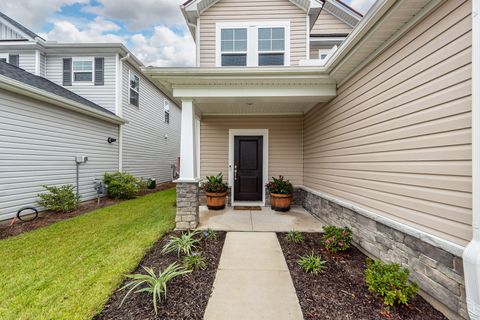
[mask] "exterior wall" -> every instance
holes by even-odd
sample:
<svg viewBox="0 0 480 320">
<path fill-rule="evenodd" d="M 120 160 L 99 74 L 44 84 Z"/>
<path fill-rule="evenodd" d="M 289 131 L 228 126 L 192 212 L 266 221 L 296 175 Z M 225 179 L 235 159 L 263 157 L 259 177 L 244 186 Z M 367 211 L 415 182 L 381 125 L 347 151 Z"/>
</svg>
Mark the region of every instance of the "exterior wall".
<svg viewBox="0 0 480 320">
<path fill-rule="evenodd" d="M 19 208 L 28 205 L 36 205 L 37 194 L 44 191 L 41 185 L 51 185 L 76 184 L 76 172 L 75 157 L 81 154 L 89 157 L 88 162 L 80 166 L 80 190 L 83 201 L 96 197 L 96 193 L 93 187 L 93 179 L 101 178 L 104 172 L 118 170 L 118 143 L 108 144 L 107 137 L 118 137 L 118 125 L 110 124 L 94 118 L 43 103 L 18 95 L 1 91 L 0 96 L 0 221 L 14 216 Z"/>
<path fill-rule="evenodd" d="M 105 71 L 104 86 L 95 86 L 91 84 L 87 85 L 80 85 L 74 84 L 71 86 L 65 87 L 68 89 L 115 113 L 116 111 L 116 90 L 115 86 L 116 80 L 116 57 L 114 54 L 105 56 Z M 46 73 L 48 79 L 60 85 L 63 85 L 63 58 L 69 58 L 73 56 L 71 55 L 47 54 L 46 68 L 47 72 Z M 87 56 L 91 57 L 94 56 L 98 57 L 104 55 L 96 55 L 93 53 L 89 55 L 72 55 L 74 56 Z"/>
<path fill-rule="evenodd" d="M 290 57 L 290 65 L 294 66 L 299 64 L 299 60 L 306 59 L 307 53 L 307 16 L 305 12 L 288 0 L 221 0 L 211 7 L 200 16 L 200 67 L 215 67 L 216 63 L 216 22 L 267 21 L 290 21 L 290 48 L 291 52 Z"/>
<path fill-rule="evenodd" d="M 47 63 L 46 59 L 46 55 L 42 53 L 40 55 L 40 76 L 45 77 L 47 76 L 46 67 L 46 63 Z"/>
<path fill-rule="evenodd" d="M 158 182 L 172 181 L 172 172 L 171 165 L 176 164 L 180 153 L 180 138 L 181 110 L 170 100 L 170 123 L 166 124 L 164 120 L 164 100 L 167 99 L 163 93 L 142 75 L 138 71 L 132 70 L 140 79 L 140 100 L 139 107 L 134 106 L 129 103 L 129 71 L 133 69 L 130 64 L 124 62 L 122 86 L 122 116 L 128 121 L 123 127 L 123 170 L 133 174 L 138 177 L 156 178 Z"/>
<path fill-rule="evenodd" d="M 0 23 L 0 40 L 20 40 L 25 38 L 20 34 L 13 30 L 9 27 L 6 25 L 2 23 Z"/>
<path fill-rule="evenodd" d="M 304 122 L 304 185 L 367 209 L 378 214 L 460 245 L 465 245 L 471 238 L 471 14 L 471 1 L 447 1 L 352 78 L 338 88 L 338 96 L 328 104 L 316 107 L 306 115 Z"/>
<path fill-rule="evenodd" d="M 347 24 L 325 10 L 322 10 L 313 27 L 309 34 L 315 35 L 330 34 L 340 34 L 349 33 L 352 31 L 352 27 Z"/>
<path fill-rule="evenodd" d="M 6 50 L 0 47 L 0 53 L 17 54 L 19 55 L 19 67 L 31 73 L 35 74 L 36 69 L 35 52 L 36 51 L 30 50 Z"/>
<path fill-rule="evenodd" d="M 303 181 L 303 174 L 302 125 L 302 116 L 293 116 L 204 116 L 201 121 L 200 140 L 200 173 L 201 177 L 218 174 L 223 171 L 226 182 L 228 178 L 229 129 L 268 129 L 269 141 L 269 151 L 268 177 L 282 175 L 291 180 L 292 184 L 297 185 L 302 185 Z"/>
</svg>

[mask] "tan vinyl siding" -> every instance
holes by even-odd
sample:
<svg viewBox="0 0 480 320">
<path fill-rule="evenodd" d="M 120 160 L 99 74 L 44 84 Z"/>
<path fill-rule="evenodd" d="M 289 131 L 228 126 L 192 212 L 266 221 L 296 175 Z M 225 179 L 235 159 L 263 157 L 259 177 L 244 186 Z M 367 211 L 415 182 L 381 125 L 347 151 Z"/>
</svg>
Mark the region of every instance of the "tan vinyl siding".
<svg viewBox="0 0 480 320">
<path fill-rule="evenodd" d="M 316 35 L 327 34 L 338 34 L 349 33 L 352 31 L 352 27 L 347 24 L 325 10 L 322 10 L 310 33 L 313 35 L 318 34 Z"/>
<path fill-rule="evenodd" d="M 269 139 L 269 167 L 268 177 L 272 176 L 285 175 L 295 185 L 302 185 L 303 181 L 303 159 L 302 136 L 302 116 L 211 116 L 202 118 L 200 140 L 201 177 L 208 175 L 212 175 L 223 172 L 228 179 L 229 129 L 268 129 Z"/>
<path fill-rule="evenodd" d="M 216 67 L 216 22 L 268 21 L 290 21 L 290 48 L 291 52 L 290 57 L 290 65 L 298 65 L 300 60 L 306 59 L 307 51 L 307 16 L 305 12 L 288 0 L 221 0 L 200 16 L 200 67 Z"/>
<path fill-rule="evenodd" d="M 304 185 L 354 203 L 377 213 L 462 245 L 466 244 L 471 237 L 471 20 L 471 3 L 462 1 L 448 1 L 416 26 L 357 74 L 338 88 L 338 96 L 327 105 L 318 106 L 306 115 L 304 122 Z"/>
</svg>

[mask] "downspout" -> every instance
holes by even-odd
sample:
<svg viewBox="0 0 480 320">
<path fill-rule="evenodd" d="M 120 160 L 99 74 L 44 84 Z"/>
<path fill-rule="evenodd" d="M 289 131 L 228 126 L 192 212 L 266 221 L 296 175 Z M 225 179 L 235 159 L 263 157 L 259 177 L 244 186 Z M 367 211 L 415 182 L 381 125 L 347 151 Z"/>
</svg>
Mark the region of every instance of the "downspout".
<svg viewBox="0 0 480 320">
<path fill-rule="evenodd" d="M 472 239 L 465 249 L 463 255 L 466 294 L 467 306 L 470 319 L 475 320 L 480 320 L 480 91 L 479 93 L 480 84 L 480 0 L 473 0 L 472 3 L 472 234 Z"/>
<path fill-rule="evenodd" d="M 130 53 L 127 53 L 127 55 L 119 60 L 118 76 L 117 80 L 119 83 L 120 88 L 119 91 L 119 95 L 117 103 L 118 103 L 118 114 L 116 114 L 120 117 L 123 117 L 123 63 L 130 58 Z M 119 144 L 119 171 L 122 172 L 123 170 L 123 125 L 120 125 L 119 128 L 119 140 L 118 138 Z"/>
</svg>

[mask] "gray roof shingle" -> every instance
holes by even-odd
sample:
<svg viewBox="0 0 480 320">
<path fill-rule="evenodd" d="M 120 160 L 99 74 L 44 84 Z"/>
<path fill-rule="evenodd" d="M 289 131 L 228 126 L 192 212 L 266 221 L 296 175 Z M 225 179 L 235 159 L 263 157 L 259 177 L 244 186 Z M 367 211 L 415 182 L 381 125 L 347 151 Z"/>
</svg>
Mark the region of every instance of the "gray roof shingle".
<svg viewBox="0 0 480 320">
<path fill-rule="evenodd" d="M 59 96 L 84 105 L 95 109 L 102 112 L 112 115 L 115 114 L 104 108 L 89 100 L 84 98 L 73 92 L 49 80 L 39 76 L 37 76 L 22 69 L 4 62 L 0 61 L 0 75 L 2 75 L 9 78 Z"/>
<path fill-rule="evenodd" d="M 23 32 L 29 36 L 34 39 L 37 37 L 42 38 L 35 33 L 21 24 L 1 12 L 0 13 L 0 18 L 2 18 L 8 22 L 12 25 L 19 29 Z"/>
</svg>

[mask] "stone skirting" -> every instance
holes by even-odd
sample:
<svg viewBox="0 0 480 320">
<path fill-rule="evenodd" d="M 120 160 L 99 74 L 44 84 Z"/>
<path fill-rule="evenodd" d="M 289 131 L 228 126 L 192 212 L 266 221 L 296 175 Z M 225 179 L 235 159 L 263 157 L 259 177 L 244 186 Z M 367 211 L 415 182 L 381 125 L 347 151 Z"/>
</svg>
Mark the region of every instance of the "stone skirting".
<svg viewBox="0 0 480 320">
<path fill-rule="evenodd" d="M 386 262 L 396 262 L 409 269 L 411 273 L 411 279 L 419 284 L 422 291 L 422 295 L 447 316 L 452 319 L 468 319 L 463 272 L 462 258 L 413 236 L 354 211 L 306 190 L 299 189 L 297 199 L 303 199 L 303 207 L 326 224 L 338 226 L 348 226 L 353 232 L 353 239 L 357 247 L 368 255 Z"/>
<path fill-rule="evenodd" d="M 176 184 L 177 198 L 176 228 L 177 229 L 182 230 L 193 229 L 197 227 L 199 222 L 199 184 L 196 182 L 179 182 Z"/>
</svg>

